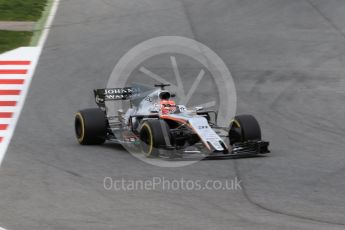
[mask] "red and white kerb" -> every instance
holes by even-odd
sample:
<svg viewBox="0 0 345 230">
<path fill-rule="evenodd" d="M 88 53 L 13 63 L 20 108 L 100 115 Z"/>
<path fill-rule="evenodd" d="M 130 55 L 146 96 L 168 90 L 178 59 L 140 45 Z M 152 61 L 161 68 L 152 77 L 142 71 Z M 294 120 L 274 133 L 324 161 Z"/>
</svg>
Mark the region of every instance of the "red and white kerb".
<svg viewBox="0 0 345 230">
<path fill-rule="evenodd" d="M 42 49 L 39 47 L 23 47 L 1 54 L 0 55 L 0 166 L 3 159 L 12 136 L 26 97 L 31 81 L 33 75 Z"/>
<path fill-rule="evenodd" d="M 12 119 L 22 92 L 24 84 L 28 77 L 27 75 L 31 64 L 31 60 L 0 60 L 0 145 L 8 135 L 6 135 L 7 128 L 8 129 Z"/>
</svg>

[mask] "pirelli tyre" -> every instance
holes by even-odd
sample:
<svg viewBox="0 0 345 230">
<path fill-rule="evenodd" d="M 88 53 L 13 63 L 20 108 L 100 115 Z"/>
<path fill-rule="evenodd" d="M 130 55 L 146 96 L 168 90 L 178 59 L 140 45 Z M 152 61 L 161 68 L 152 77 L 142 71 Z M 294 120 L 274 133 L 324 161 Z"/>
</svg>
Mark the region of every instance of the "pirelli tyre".
<svg viewBox="0 0 345 230">
<path fill-rule="evenodd" d="M 76 137 L 78 141 L 81 145 L 99 145 L 104 143 L 106 139 L 106 122 L 105 113 L 101 109 L 97 108 L 88 109 L 82 110 L 76 113 L 75 118 L 75 129 Z"/>
<path fill-rule="evenodd" d="M 141 150 L 145 155 L 147 157 L 157 157 L 159 154 L 159 149 L 165 147 L 170 144 L 170 132 L 169 128 L 167 124 L 164 120 L 154 119 L 150 119 L 145 121 L 140 124 L 139 132 L 141 143 L 140 148 L 141 146 Z"/>
<path fill-rule="evenodd" d="M 229 136 L 230 144 L 232 144 L 240 142 L 253 141 L 257 141 L 261 140 L 261 129 L 259 124 L 255 117 L 251 115 L 239 115 L 234 117 L 234 118 L 230 123 Z"/>
</svg>

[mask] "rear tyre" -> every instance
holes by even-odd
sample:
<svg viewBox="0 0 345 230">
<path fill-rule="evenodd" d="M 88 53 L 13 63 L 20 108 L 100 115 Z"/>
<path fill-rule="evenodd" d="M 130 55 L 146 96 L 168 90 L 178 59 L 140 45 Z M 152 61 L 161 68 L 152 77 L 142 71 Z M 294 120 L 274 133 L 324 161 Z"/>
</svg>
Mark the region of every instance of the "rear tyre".
<svg viewBox="0 0 345 230">
<path fill-rule="evenodd" d="M 154 119 L 150 120 L 147 120 L 143 122 L 140 126 L 139 132 L 141 143 L 141 149 L 143 153 L 144 153 L 146 157 L 157 157 L 159 154 L 159 148 L 163 148 L 169 145 L 170 139 L 170 131 L 169 127 L 165 121 L 163 120 Z"/>
<path fill-rule="evenodd" d="M 88 109 L 82 110 L 76 113 L 75 118 L 75 131 L 78 142 L 82 145 L 99 145 L 104 143 L 106 139 L 106 122 L 105 113 L 101 109 L 97 108 Z"/>
<path fill-rule="evenodd" d="M 233 144 L 238 142 L 255 141 L 261 140 L 261 129 L 258 122 L 253 115 L 238 115 L 231 121 L 230 126 L 229 134 L 230 144 Z"/>
</svg>

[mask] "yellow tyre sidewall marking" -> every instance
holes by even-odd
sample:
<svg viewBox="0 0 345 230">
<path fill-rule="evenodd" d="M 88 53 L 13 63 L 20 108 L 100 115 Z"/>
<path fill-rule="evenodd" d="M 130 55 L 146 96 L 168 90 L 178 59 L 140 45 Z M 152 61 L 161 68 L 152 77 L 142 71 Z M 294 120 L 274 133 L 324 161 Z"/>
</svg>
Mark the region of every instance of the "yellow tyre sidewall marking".
<svg viewBox="0 0 345 230">
<path fill-rule="evenodd" d="M 230 121 L 230 125 L 234 123 L 237 127 L 238 128 L 242 127 L 241 126 L 239 122 L 236 120 L 234 119 Z"/>
<path fill-rule="evenodd" d="M 81 113 L 78 112 L 76 115 L 76 118 L 80 120 L 81 124 L 81 134 L 79 138 L 78 136 L 78 142 L 81 143 L 82 143 L 85 136 L 85 128 L 83 116 L 82 117 Z"/>
<path fill-rule="evenodd" d="M 142 128 L 145 127 L 146 127 L 150 135 L 150 141 L 149 150 L 150 151 L 146 152 L 143 151 L 146 156 L 150 156 L 152 154 L 153 146 L 153 137 L 151 127 L 146 123 L 144 123 Z"/>
</svg>

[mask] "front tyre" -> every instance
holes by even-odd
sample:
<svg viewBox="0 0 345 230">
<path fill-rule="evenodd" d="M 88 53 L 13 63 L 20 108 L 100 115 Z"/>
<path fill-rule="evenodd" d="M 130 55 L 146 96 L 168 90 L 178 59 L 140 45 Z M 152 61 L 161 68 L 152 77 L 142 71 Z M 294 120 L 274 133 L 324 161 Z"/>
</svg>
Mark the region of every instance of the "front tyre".
<svg viewBox="0 0 345 230">
<path fill-rule="evenodd" d="M 88 109 L 82 110 L 76 113 L 75 118 L 75 131 L 76 137 L 78 141 L 81 145 L 99 145 L 104 143 L 106 139 L 106 122 L 105 113 L 101 109 L 97 108 Z"/>
<path fill-rule="evenodd" d="M 164 120 L 154 119 L 150 120 L 147 120 L 143 122 L 140 126 L 139 135 L 140 135 L 141 145 L 141 149 L 143 153 L 144 153 L 146 157 L 157 157 L 159 154 L 159 148 L 163 148 L 169 145 L 170 139 L 170 130 L 167 124 Z"/>
<path fill-rule="evenodd" d="M 241 142 L 254 141 L 260 141 L 261 139 L 261 129 L 259 124 L 255 117 L 251 115 L 237 115 L 230 123 L 229 137 L 230 143 L 231 145 L 235 143 Z"/>
</svg>

